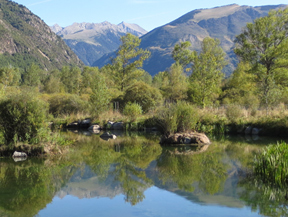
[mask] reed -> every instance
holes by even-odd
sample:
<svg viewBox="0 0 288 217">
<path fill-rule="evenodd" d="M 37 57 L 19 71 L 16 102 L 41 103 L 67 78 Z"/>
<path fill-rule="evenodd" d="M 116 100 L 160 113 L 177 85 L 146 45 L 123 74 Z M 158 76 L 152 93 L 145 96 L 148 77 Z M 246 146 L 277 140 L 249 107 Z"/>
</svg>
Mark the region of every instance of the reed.
<svg viewBox="0 0 288 217">
<path fill-rule="evenodd" d="M 263 182 L 275 186 L 279 187 L 283 187 L 287 186 L 288 182 L 288 144 L 284 142 L 280 142 L 275 145 L 270 145 L 264 149 L 264 151 L 255 156 L 254 163 L 254 174 L 262 179 Z"/>
</svg>

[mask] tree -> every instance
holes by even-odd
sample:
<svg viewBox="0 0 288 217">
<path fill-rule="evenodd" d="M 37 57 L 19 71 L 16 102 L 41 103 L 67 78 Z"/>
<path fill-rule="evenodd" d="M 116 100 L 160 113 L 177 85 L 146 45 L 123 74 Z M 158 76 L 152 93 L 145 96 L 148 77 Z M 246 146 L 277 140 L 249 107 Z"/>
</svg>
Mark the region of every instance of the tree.
<svg viewBox="0 0 288 217">
<path fill-rule="evenodd" d="M 40 74 L 42 73 L 40 67 L 37 65 L 33 63 L 29 67 L 25 69 L 25 72 L 23 76 L 24 84 L 25 85 L 32 87 L 35 87 L 39 85 L 40 83 Z"/>
<path fill-rule="evenodd" d="M 192 101 L 193 102 L 204 107 L 208 104 L 211 104 L 217 97 L 221 91 L 221 83 L 224 76 L 222 71 L 223 67 L 227 64 L 225 60 L 225 54 L 221 47 L 219 46 L 220 42 L 218 39 L 208 38 L 208 37 L 203 40 L 201 46 L 202 50 L 199 54 L 195 51 L 193 51 L 192 58 L 192 73 L 189 79 L 190 79 L 189 96 Z"/>
<path fill-rule="evenodd" d="M 166 75 L 168 79 L 162 79 L 163 83 L 161 88 L 160 86 L 160 90 L 164 93 L 163 94 L 166 99 L 167 100 L 175 102 L 179 100 L 187 99 L 188 82 L 186 74 L 183 71 L 183 67 L 177 61 L 176 63 L 172 65 Z M 158 79 L 161 79 L 160 75 Z"/>
<path fill-rule="evenodd" d="M 112 60 L 114 68 L 114 74 L 113 76 L 121 91 L 122 91 L 131 84 L 132 81 L 142 76 L 144 71 L 140 69 L 143 65 L 143 61 L 147 59 L 150 55 L 150 51 L 141 49 L 139 47 L 141 41 L 138 37 L 129 33 L 121 38 L 122 45 L 118 49 L 116 58 Z"/>
<path fill-rule="evenodd" d="M 125 92 L 124 98 L 123 100 L 125 104 L 129 103 L 138 103 L 141 107 L 142 108 L 144 113 L 145 113 L 159 105 L 162 100 L 162 96 L 160 92 L 157 88 L 152 87 L 142 81 L 139 81 L 130 86 Z"/>
<path fill-rule="evenodd" d="M 234 104 L 247 106 L 251 107 L 258 106 L 259 101 L 256 92 L 255 75 L 248 72 L 251 68 L 250 64 L 246 62 L 240 62 L 235 70 L 226 82 L 223 93 L 223 102 L 226 104 L 232 103 Z"/>
<path fill-rule="evenodd" d="M 92 112 L 97 116 L 99 116 L 101 112 L 102 112 L 108 109 L 108 106 L 110 102 L 111 97 L 108 89 L 106 85 L 105 78 L 102 74 L 98 73 L 97 74 L 99 75 L 94 77 L 93 83 L 91 83 L 91 87 L 92 93 L 90 96 L 90 102 L 92 106 Z"/>
<path fill-rule="evenodd" d="M 190 64 L 193 60 L 192 52 L 188 49 L 191 45 L 192 44 L 188 41 L 178 44 L 177 43 L 174 47 L 172 54 L 173 59 L 185 68 L 186 66 Z"/>
<path fill-rule="evenodd" d="M 287 84 L 288 78 L 288 9 L 284 9 L 286 10 L 270 11 L 268 16 L 256 19 L 253 23 L 248 23 L 242 33 L 236 37 L 236 44 L 235 53 L 239 56 L 241 60 L 249 62 L 253 68 L 249 71 L 255 75 L 255 79 L 259 93 L 260 99 L 267 109 L 273 104 L 275 99 L 277 99 L 283 83 Z"/>
<path fill-rule="evenodd" d="M 15 68 L 10 66 L 10 67 L 1 68 L 0 71 L 0 85 L 1 83 L 4 87 L 4 89 L 8 86 L 17 86 L 19 84 L 20 78 L 21 78 L 20 73 L 18 68 Z"/>
</svg>

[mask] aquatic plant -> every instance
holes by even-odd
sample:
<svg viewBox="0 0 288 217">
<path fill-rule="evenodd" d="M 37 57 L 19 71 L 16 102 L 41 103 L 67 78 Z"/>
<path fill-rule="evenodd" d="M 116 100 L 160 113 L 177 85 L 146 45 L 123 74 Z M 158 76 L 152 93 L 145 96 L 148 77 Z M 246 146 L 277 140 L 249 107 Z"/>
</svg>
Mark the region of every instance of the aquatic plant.
<svg viewBox="0 0 288 217">
<path fill-rule="evenodd" d="M 269 184 L 281 187 L 287 186 L 288 182 L 288 144 L 282 141 L 282 142 L 278 143 L 278 141 L 276 145 L 269 145 L 269 146 L 265 148 L 263 152 L 255 156 L 254 163 L 254 171 L 255 175 L 260 177 L 263 181 L 265 183 L 269 183 Z"/>
</svg>

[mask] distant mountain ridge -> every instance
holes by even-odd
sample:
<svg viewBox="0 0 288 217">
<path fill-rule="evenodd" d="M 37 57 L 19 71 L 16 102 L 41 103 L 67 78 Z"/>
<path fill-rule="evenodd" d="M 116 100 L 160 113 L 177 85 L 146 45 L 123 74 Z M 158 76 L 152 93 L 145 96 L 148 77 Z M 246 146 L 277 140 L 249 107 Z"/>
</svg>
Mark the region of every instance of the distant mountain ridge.
<svg viewBox="0 0 288 217">
<path fill-rule="evenodd" d="M 97 60 L 104 55 L 111 52 L 117 50 L 121 43 L 120 38 L 126 34 L 130 33 L 139 37 L 140 37 L 148 32 L 136 24 L 131 24 L 123 22 L 117 25 L 105 21 L 101 23 L 74 23 L 71 25 L 64 28 L 56 24 L 50 27 L 56 34 L 62 37 L 67 44 L 77 55 L 86 65 L 91 65 Z"/>
<path fill-rule="evenodd" d="M 63 40 L 50 30 L 49 26 L 44 23 L 41 19 L 25 7 L 9 0 L 0 0 L 0 67 L 11 66 L 24 68 L 33 63 L 38 65 L 45 70 L 60 69 L 65 65 L 82 67 L 83 63 L 79 59 L 65 43 Z"/>
<path fill-rule="evenodd" d="M 192 45 L 191 49 L 199 51 L 200 49 L 201 43 L 205 37 L 210 37 L 217 38 L 221 41 L 221 46 L 226 53 L 229 64 L 225 69 L 225 73 L 228 75 L 233 71 L 237 63 L 237 59 L 233 51 L 235 36 L 241 33 L 242 28 L 246 26 L 247 23 L 252 22 L 254 19 L 268 15 L 269 10 L 287 7 L 287 5 L 274 5 L 254 7 L 248 6 L 240 6 L 235 4 L 208 9 L 200 9 L 194 10 L 167 24 L 153 30 L 141 37 L 142 41 L 140 47 L 151 51 L 151 56 L 144 64 L 144 69 L 152 75 L 156 74 L 160 71 L 164 71 L 174 62 L 171 56 L 175 44 L 189 40 Z M 103 56 L 92 65 L 100 67 L 110 62 L 111 57 L 113 54 Z"/>
</svg>

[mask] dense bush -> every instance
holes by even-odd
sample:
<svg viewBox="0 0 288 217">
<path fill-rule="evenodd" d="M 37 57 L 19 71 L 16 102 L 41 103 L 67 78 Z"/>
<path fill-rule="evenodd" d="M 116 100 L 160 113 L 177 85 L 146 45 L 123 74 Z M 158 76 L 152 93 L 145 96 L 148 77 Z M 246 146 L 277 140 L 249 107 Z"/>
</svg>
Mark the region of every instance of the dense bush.
<svg viewBox="0 0 288 217">
<path fill-rule="evenodd" d="M 35 97 L 30 94 L 24 93 L 19 94 L 13 94 L 8 96 L 0 102 L 0 125 L 2 126 L 5 143 L 9 144 L 13 142 L 24 141 L 31 143 L 38 135 L 41 130 L 42 133 L 45 127 L 48 111 L 48 105 L 43 101 Z"/>
<path fill-rule="evenodd" d="M 69 114 L 80 112 L 87 111 L 89 107 L 89 103 L 88 102 L 83 100 L 82 98 L 77 95 L 71 94 L 54 94 L 48 99 L 49 105 L 49 112 L 55 116 L 64 115 L 71 115 Z"/>
<path fill-rule="evenodd" d="M 137 116 L 141 115 L 142 113 L 142 109 L 140 105 L 136 103 L 129 103 L 125 105 L 123 112 L 123 114 L 129 117 L 132 121 L 136 120 Z"/>
<path fill-rule="evenodd" d="M 141 81 L 134 84 L 127 89 L 124 96 L 123 100 L 125 104 L 129 102 L 133 103 L 135 102 L 139 104 L 142 108 L 144 113 L 148 112 L 149 110 L 154 108 L 161 103 L 162 99 L 162 96 L 160 92 L 157 88 L 152 87 L 144 82 Z"/>
</svg>

